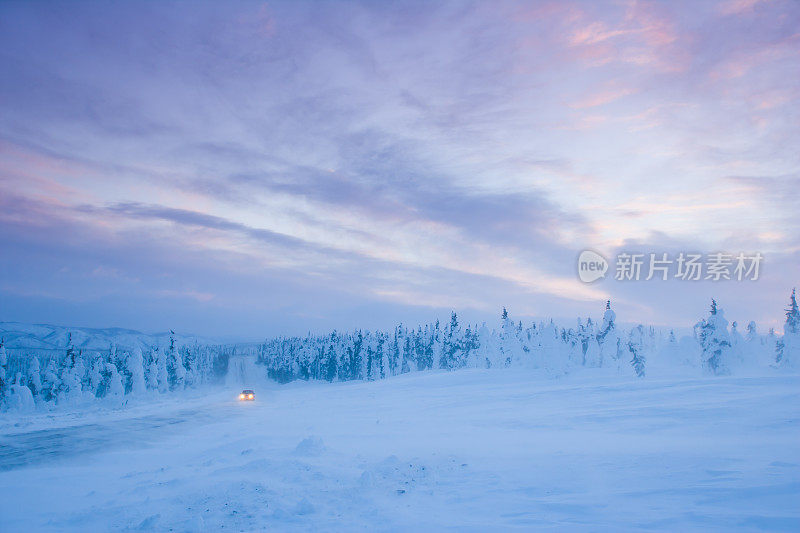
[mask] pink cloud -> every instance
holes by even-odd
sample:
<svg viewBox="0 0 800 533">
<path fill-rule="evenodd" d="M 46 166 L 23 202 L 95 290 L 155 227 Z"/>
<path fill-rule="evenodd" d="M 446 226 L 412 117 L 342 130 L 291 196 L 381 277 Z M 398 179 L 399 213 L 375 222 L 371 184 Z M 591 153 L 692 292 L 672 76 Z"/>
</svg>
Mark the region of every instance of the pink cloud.
<svg viewBox="0 0 800 533">
<path fill-rule="evenodd" d="M 576 30 L 569 39 L 570 46 L 590 45 L 602 42 L 612 38 L 630 33 L 630 30 L 616 29 L 618 30 L 609 30 L 603 22 L 595 21 L 586 26 Z"/>
<path fill-rule="evenodd" d="M 569 18 L 562 19 L 567 35 L 565 43 L 575 57 L 594 66 L 598 66 L 613 62 L 618 62 L 641 66 L 647 66 L 663 71 L 681 71 L 687 69 L 689 56 L 687 51 L 681 46 L 682 37 L 671 17 L 657 4 L 648 2 L 632 1 L 626 4 L 623 13 L 617 13 L 609 20 L 599 20 L 597 16 L 578 10 L 570 11 Z"/>
<path fill-rule="evenodd" d="M 570 107 L 577 109 L 581 109 L 601 106 L 615 101 L 628 95 L 635 94 L 638 90 L 631 88 L 620 88 L 616 89 L 611 89 L 590 95 L 579 101 L 570 104 Z"/>
<path fill-rule="evenodd" d="M 755 6 L 761 3 L 766 3 L 766 0 L 729 0 L 721 3 L 718 7 L 719 13 L 723 15 L 739 15 L 753 11 Z"/>
</svg>

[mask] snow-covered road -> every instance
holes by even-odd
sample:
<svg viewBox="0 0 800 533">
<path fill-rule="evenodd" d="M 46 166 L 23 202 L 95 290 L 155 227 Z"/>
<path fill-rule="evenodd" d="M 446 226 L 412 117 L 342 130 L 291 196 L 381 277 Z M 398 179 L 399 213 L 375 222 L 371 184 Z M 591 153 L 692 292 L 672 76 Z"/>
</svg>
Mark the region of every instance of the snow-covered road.
<svg viewBox="0 0 800 533">
<path fill-rule="evenodd" d="M 134 447 L 157 441 L 171 433 L 180 432 L 188 425 L 195 427 L 235 413 L 231 406 L 222 405 L 181 410 L 167 415 L 153 414 L 107 421 L 99 420 L 89 423 L 19 432 L 0 436 L 0 472 L 50 462 L 57 462 L 66 458 L 79 455 L 96 453 L 124 447 Z"/>
<path fill-rule="evenodd" d="M 160 402 L 111 413 L 27 421 L 23 428 L 6 423 L 0 431 L 0 531 L 211 530 L 492 530 L 517 529 L 618 530 L 800 530 L 800 376 L 637 381 L 588 375 L 553 382 L 518 369 L 407 375 L 374 383 L 296 383 L 259 389 L 256 403 L 238 403 L 233 389 L 192 396 L 181 402 Z"/>
</svg>

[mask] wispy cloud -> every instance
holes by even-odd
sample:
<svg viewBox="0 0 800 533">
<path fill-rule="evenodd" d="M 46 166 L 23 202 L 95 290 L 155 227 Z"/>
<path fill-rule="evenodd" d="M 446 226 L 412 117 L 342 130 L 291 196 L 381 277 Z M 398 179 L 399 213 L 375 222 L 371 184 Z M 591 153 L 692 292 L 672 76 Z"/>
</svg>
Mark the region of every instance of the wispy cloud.
<svg viewBox="0 0 800 533">
<path fill-rule="evenodd" d="M 749 245 L 788 250 L 798 247 L 792 188 L 797 171 L 797 106 L 800 84 L 789 74 L 798 56 L 800 9 L 792 2 L 671 3 L 639 1 L 601 3 L 572 0 L 565 2 L 440 3 L 420 9 L 394 3 L 340 4 L 198 4 L 190 17 L 182 4 L 4 4 L 0 9 L 0 102 L 0 228 L 5 246 L 36 267 L 30 271 L 6 264 L 1 274 L 21 290 L 47 282 L 41 292 L 96 303 L 99 322 L 116 297 L 137 296 L 135 308 L 152 310 L 149 297 L 173 317 L 193 313 L 200 303 L 235 322 L 259 313 L 287 326 L 313 302 L 316 317 L 345 317 L 354 324 L 365 309 L 383 305 L 386 317 L 458 305 L 488 313 L 505 303 L 535 314 L 579 314 L 586 302 L 613 294 L 610 286 L 585 287 L 574 280 L 574 255 L 584 247 L 611 249 L 625 242 Z M 773 285 L 793 283 L 791 271 L 774 271 Z M 627 294 L 630 311 L 652 310 Z M 675 308 L 666 319 L 686 318 Z M 135 296 L 125 280 L 138 280 Z"/>
</svg>

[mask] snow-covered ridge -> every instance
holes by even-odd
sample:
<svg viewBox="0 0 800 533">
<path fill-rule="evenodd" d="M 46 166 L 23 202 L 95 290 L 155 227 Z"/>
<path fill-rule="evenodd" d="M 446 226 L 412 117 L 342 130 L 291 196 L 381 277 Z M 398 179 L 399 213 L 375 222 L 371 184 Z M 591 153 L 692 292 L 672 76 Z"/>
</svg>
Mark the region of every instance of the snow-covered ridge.
<svg viewBox="0 0 800 533">
<path fill-rule="evenodd" d="M 70 336 L 72 345 L 78 350 L 106 350 L 112 344 L 122 349 L 132 349 L 137 346 L 142 349 L 152 346 L 164 346 L 170 341 L 170 331 L 151 334 L 123 328 L 101 328 L 70 327 L 42 324 L 27 324 L 16 322 L 0 322 L 0 337 L 7 350 L 21 349 L 32 350 L 65 350 Z M 215 344 L 216 340 L 192 335 L 173 334 L 177 344 Z"/>
</svg>

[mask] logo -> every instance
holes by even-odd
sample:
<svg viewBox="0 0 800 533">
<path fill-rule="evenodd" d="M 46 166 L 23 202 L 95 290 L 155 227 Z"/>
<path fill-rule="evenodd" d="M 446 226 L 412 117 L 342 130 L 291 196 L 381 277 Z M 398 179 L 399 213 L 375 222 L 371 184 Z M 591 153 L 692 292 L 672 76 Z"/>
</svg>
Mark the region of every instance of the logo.
<svg viewBox="0 0 800 533">
<path fill-rule="evenodd" d="M 586 250 L 580 253 L 578 260 L 578 275 L 581 281 L 585 283 L 590 283 L 604 277 L 608 269 L 608 262 L 602 255 L 590 250 Z"/>
</svg>

